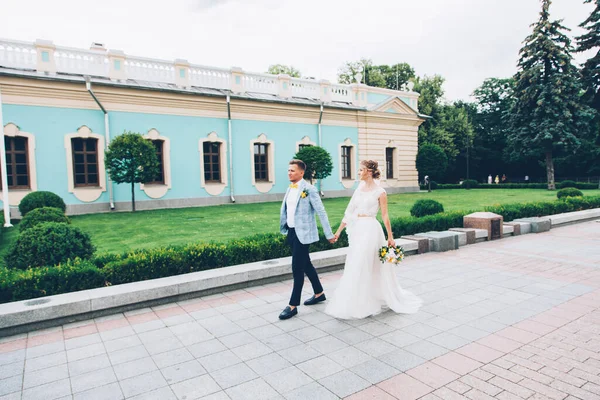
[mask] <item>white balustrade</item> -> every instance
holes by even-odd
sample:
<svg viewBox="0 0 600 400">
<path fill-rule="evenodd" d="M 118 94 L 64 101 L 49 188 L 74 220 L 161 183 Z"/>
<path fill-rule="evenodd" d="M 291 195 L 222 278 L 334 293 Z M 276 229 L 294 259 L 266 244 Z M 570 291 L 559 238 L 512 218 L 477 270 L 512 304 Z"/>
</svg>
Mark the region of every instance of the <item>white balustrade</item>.
<svg viewBox="0 0 600 400">
<path fill-rule="evenodd" d="M 171 83 L 175 83 L 175 68 L 173 63 L 147 58 L 126 56 L 125 67 L 126 75 L 128 79 L 140 80 L 156 82 Z"/>
<path fill-rule="evenodd" d="M 321 87 L 319 83 L 314 80 L 304 79 L 292 78 L 291 83 L 291 89 L 292 97 L 306 98 L 309 99 L 321 99 Z"/>
<path fill-rule="evenodd" d="M 270 94 L 277 95 L 278 93 L 278 79 L 277 75 L 264 74 L 252 73 L 245 73 L 244 78 L 244 87 L 247 92 L 253 92 Z"/>
<path fill-rule="evenodd" d="M 345 85 L 337 85 L 333 84 L 335 85 L 331 85 L 331 95 L 332 101 L 335 101 L 352 103 L 352 91 L 350 87 Z"/>
<path fill-rule="evenodd" d="M 122 61 L 119 79 L 131 79 L 154 82 L 181 84 L 181 78 L 185 79 L 185 85 L 235 91 L 259 93 L 288 96 L 307 99 L 353 103 L 354 93 L 350 85 L 335 84 L 327 85 L 331 95 L 324 93 L 319 81 L 309 79 L 287 78 L 283 81 L 276 75 L 248 72 L 190 64 L 187 77 L 181 75 L 174 62 L 131 56 L 118 52 Z M 109 54 L 104 51 L 80 49 L 56 46 L 52 45 L 53 57 L 49 58 L 54 64 L 50 72 L 65 73 L 107 77 L 114 75 Z M 35 70 L 38 68 L 38 50 L 34 43 L 0 39 L 0 67 Z M 395 93 L 401 94 L 401 91 L 390 91 L 391 95 Z"/>
<path fill-rule="evenodd" d="M 108 76 L 109 66 L 109 61 L 107 56 L 102 53 L 86 50 L 77 49 L 65 47 L 56 47 L 54 54 L 57 72 L 70 73 L 97 76 Z"/>
<path fill-rule="evenodd" d="M 219 89 L 231 89 L 231 74 L 230 70 L 218 68 L 195 65 L 191 65 L 189 68 L 189 73 L 190 85 L 194 86 Z"/>
<path fill-rule="evenodd" d="M 28 69 L 36 69 L 37 63 L 37 52 L 33 43 L 8 40 L 4 40 L 0 39 L 0 66 L 11 68 Z"/>
</svg>

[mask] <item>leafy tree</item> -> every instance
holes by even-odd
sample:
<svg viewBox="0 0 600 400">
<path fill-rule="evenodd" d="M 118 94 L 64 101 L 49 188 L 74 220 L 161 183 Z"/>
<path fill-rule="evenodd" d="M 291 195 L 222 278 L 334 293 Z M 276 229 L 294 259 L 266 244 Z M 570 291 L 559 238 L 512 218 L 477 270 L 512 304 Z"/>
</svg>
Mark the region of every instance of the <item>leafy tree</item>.
<svg viewBox="0 0 600 400">
<path fill-rule="evenodd" d="M 333 168 L 333 164 L 331 156 L 324 148 L 317 146 L 307 146 L 300 149 L 293 158 L 301 160 L 306 164 L 306 168 L 304 178 L 309 180 L 312 185 L 313 179 L 323 179 L 331 175 Z"/>
<path fill-rule="evenodd" d="M 281 74 L 286 74 L 290 76 L 291 77 L 299 78 L 301 75 L 300 71 L 293 67 L 294 66 L 289 66 L 281 64 L 275 64 L 269 66 L 267 73 L 276 75 Z"/>
<path fill-rule="evenodd" d="M 518 64 L 519 69 L 515 77 L 515 103 L 511 110 L 511 130 L 508 138 L 512 157 L 516 159 L 532 155 L 544 154 L 549 189 L 555 189 L 554 176 L 553 151 L 558 148 L 573 150 L 581 143 L 577 136 L 587 130 L 593 113 L 590 108 L 580 103 L 579 94 L 581 88 L 578 71 L 572 64 L 572 51 L 571 40 L 562 32 L 569 30 L 562 25 L 560 20 L 551 21 L 549 14 L 550 0 L 542 0 L 542 9 L 538 22 L 532 25 L 534 31 L 525 39 Z"/>
<path fill-rule="evenodd" d="M 135 211 L 135 200 L 134 183 L 146 183 L 152 181 L 159 172 L 159 161 L 156 154 L 156 150 L 151 141 L 144 139 L 140 133 L 125 132 L 114 138 L 111 142 L 105 156 L 106 160 L 106 167 L 111 179 L 116 183 L 131 183 L 132 207 L 132 211 Z"/>
<path fill-rule="evenodd" d="M 420 176 L 424 177 L 425 175 L 429 176 L 429 180 L 439 180 L 444 177 L 447 167 L 448 162 L 446 154 L 440 146 L 433 144 L 425 144 L 420 146 L 416 159 L 416 166 Z"/>
<path fill-rule="evenodd" d="M 374 87 L 380 87 L 399 90 L 411 79 L 415 77 L 414 69 L 408 63 L 398 63 L 390 66 L 386 65 L 374 65 L 370 59 L 363 59 L 352 62 L 346 62 L 344 66 L 339 69 L 338 74 L 338 83 L 347 84 L 355 83 L 355 79 L 358 73 L 362 75 L 361 83 Z"/>
<path fill-rule="evenodd" d="M 436 133 L 432 132 L 433 129 L 439 122 L 442 105 L 442 99 L 444 92 L 442 88 L 444 80 L 439 74 L 432 77 L 425 76 L 415 78 L 414 83 L 414 91 L 420 93 L 419 102 L 419 112 L 432 118 L 427 120 L 419 127 L 419 144 L 430 143 L 436 143 L 442 145 L 443 142 L 448 142 L 447 138 L 440 138 L 435 136 L 443 134 L 443 130 Z"/>
</svg>

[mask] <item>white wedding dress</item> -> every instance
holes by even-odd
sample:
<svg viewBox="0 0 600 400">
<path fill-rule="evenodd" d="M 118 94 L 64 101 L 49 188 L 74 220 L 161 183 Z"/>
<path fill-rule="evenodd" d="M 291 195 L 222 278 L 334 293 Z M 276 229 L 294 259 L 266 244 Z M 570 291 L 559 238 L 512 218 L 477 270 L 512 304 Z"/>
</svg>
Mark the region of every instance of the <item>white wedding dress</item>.
<svg viewBox="0 0 600 400">
<path fill-rule="evenodd" d="M 340 319 L 359 319 L 378 314 L 389 308 L 396 312 L 409 314 L 417 312 L 422 303 L 421 299 L 412 293 L 401 288 L 395 272 L 402 264 L 381 263 L 378 255 L 379 249 L 387 244 L 382 227 L 376 218 L 379 208 L 379 197 L 385 190 L 378 186 L 369 191 L 364 191 L 364 181 L 359 186 L 355 191 L 347 208 L 343 221 L 347 224 L 346 228 L 349 240 L 349 246 L 343 275 L 333 296 L 328 302 L 325 313 Z"/>
</svg>

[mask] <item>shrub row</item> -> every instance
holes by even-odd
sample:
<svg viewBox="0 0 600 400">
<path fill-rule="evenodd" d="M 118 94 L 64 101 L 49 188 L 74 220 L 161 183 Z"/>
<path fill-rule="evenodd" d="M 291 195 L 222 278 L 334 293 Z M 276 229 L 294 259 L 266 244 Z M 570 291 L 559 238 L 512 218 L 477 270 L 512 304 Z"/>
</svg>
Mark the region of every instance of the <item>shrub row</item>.
<svg viewBox="0 0 600 400">
<path fill-rule="evenodd" d="M 496 184 L 478 183 L 474 187 L 471 180 L 469 180 L 470 188 L 489 189 L 547 189 L 547 183 L 514 183 Z M 579 182 L 565 181 L 567 186 L 561 186 L 562 182 L 556 184 L 557 188 L 572 187 L 579 189 L 587 190 L 598 189 L 599 187 L 598 183 L 589 183 Z M 463 185 L 457 184 L 441 184 L 431 181 L 431 189 L 457 189 L 466 188 L 467 185 L 464 180 Z M 421 185 L 420 190 L 427 190 L 427 186 Z"/>
<path fill-rule="evenodd" d="M 121 254 L 109 254 L 99 255 L 88 261 L 79 259 L 68 261 L 57 266 L 23 270 L 0 269 L 0 302 L 7 302 L 63 293 L 111 285 L 157 278 L 205 270 L 243 263 L 255 262 L 291 255 L 284 236 L 277 234 L 265 234 L 223 243 L 191 244 L 183 246 L 139 250 Z M 484 210 L 503 215 L 506 222 L 519 218 L 547 215 L 600 207 L 600 196 L 594 197 L 571 197 L 551 202 L 543 202 L 489 206 Z M 440 231 L 463 226 L 463 216 L 472 211 L 454 211 L 417 218 L 413 217 L 394 218 L 391 222 L 394 237 L 430 231 Z M 312 252 L 347 246 L 348 242 L 344 232 L 336 244 L 329 244 L 320 231 L 321 241 L 311 246 Z"/>
</svg>

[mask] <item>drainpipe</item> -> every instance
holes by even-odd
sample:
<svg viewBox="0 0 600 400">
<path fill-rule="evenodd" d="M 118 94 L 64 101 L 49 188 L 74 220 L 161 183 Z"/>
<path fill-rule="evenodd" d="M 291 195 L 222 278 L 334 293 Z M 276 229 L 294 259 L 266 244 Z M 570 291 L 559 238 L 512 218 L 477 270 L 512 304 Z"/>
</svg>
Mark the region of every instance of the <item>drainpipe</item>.
<svg viewBox="0 0 600 400">
<path fill-rule="evenodd" d="M 94 93 L 91 88 L 91 82 L 89 76 L 85 76 L 86 88 L 92 97 L 103 112 L 104 114 L 105 136 L 105 149 L 109 149 L 108 148 L 110 142 L 109 127 L 109 122 L 108 113 Z M 113 183 L 109 176 L 107 176 L 108 181 L 109 197 L 109 201 L 110 209 L 113 210 L 115 209 L 113 193 Z"/>
<path fill-rule="evenodd" d="M 323 113 L 323 103 L 321 103 L 320 106 L 320 112 L 318 124 L 318 146 L 322 148 L 322 127 L 321 125 Z M 320 179 L 318 183 L 318 189 L 320 193 L 321 196 L 324 197 L 324 193 L 322 189 L 322 179 Z"/>
<path fill-rule="evenodd" d="M 0 168 L 1 170 L 2 195 L 3 203 L 4 218 L 5 220 L 4 227 L 12 227 L 10 219 L 10 214 L 9 193 L 7 179 L 7 168 Z M 4 128 L 2 110 L 2 104 L 1 91 L 0 94 L 0 158 L 2 167 L 6 166 L 6 156 L 5 149 L 4 132 Z"/>
<path fill-rule="evenodd" d="M 229 163 L 230 185 L 230 197 L 232 202 L 235 203 L 234 190 L 233 167 L 233 163 L 232 130 L 231 120 L 230 103 L 230 97 L 228 93 L 226 100 L 227 101 L 228 123 L 228 131 L 229 153 Z"/>
</svg>

